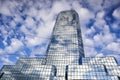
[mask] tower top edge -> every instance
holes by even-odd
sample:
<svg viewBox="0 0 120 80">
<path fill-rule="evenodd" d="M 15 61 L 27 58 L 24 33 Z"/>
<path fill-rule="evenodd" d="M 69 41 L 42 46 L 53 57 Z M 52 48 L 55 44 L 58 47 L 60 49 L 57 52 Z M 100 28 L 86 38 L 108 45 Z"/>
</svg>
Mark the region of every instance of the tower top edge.
<svg viewBox="0 0 120 80">
<path fill-rule="evenodd" d="M 76 14 L 78 13 L 74 10 L 64 10 L 66 11 L 62 11 L 58 14 L 65 13 L 76 13 Z"/>
</svg>

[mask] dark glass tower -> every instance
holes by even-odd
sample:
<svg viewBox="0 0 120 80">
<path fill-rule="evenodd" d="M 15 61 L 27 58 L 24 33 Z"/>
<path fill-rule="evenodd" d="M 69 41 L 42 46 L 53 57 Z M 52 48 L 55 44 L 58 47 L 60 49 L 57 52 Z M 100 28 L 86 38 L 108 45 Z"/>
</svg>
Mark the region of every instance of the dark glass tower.
<svg viewBox="0 0 120 80">
<path fill-rule="evenodd" d="M 89 57 L 85 57 L 84 54 L 82 38 L 81 33 L 79 21 L 79 17 L 75 10 L 70 10 L 68 11 L 64 11 L 59 14 L 56 21 L 51 38 L 51 40 L 48 47 L 46 55 L 46 57 L 42 58 L 20 58 L 15 65 L 4 65 L 0 72 L 0 79 L 3 80 L 120 80 L 120 67 L 117 63 L 114 57 L 97 57 L 93 58 Z"/>
</svg>

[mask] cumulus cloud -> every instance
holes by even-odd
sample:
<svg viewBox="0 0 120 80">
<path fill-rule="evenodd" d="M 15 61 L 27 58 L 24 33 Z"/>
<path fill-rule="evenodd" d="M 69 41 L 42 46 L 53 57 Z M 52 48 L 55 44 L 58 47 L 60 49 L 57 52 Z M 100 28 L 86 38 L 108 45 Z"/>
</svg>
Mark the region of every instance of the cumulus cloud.
<svg viewBox="0 0 120 80">
<path fill-rule="evenodd" d="M 94 43 L 92 39 L 87 38 L 86 40 L 85 38 L 84 44 L 86 44 L 88 46 L 94 46 Z"/>
<path fill-rule="evenodd" d="M 2 49 L 0 49 L 0 54 L 3 54 L 4 52 L 4 50 Z"/>
<path fill-rule="evenodd" d="M 106 49 L 111 50 L 116 52 L 116 54 L 119 53 L 120 55 L 120 51 L 119 47 L 120 49 L 120 44 L 117 43 L 117 42 L 113 42 L 109 44 L 106 46 Z"/>
<path fill-rule="evenodd" d="M 97 34 L 95 35 L 94 35 L 93 39 L 95 43 L 96 46 L 102 46 L 103 44 L 103 36 L 101 34 Z"/>
<path fill-rule="evenodd" d="M 94 57 L 104 57 L 103 53 L 99 53 Z"/>
<path fill-rule="evenodd" d="M 119 5 L 120 3 L 120 1 L 119 0 L 113 1 L 115 0 L 98 0 L 100 1 L 92 0 L 81 0 L 82 4 L 86 7 L 95 12 L 101 11 L 102 10 L 106 10 L 107 8 L 107 11 L 106 12 L 110 10 L 112 9 L 112 7 L 115 7 Z M 96 5 L 97 5 L 97 6 L 96 7 Z M 108 10 L 108 9 L 109 9 L 109 10 Z"/>
<path fill-rule="evenodd" d="M 100 11 L 96 14 L 96 18 L 99 19 L 103 19 L 105 15 L 105 11 Z"/>
<path fill-rule="evenodd" d="M 34 22 L 33 18 L 28 16 L 26 19 L 24 25 L 25 23 L 25 27 L 26 26 L 29 28 L 33 27 L 35 24 L 35 20 Z"/>
<path fill-rule="evenodd" d="M 19 40 L 14 38 L 12 39 L 11 40 L 11 45 L 6 47 L 5 50 L 7 53 L 13 53 L 19 50 L 23 47 L 23 43 Z"/>
<path fill-rule="evenodd" d="M 10 9 L 7 7 L 9 7 L 9 3 L 5 2 L 2 2 L 1 0 L 1 6 L 0 13 L 6 15 L 11 15 Z M 6 5 L 3 5 L 4 4 Z"/>
<path fill-rule="evenodd" d="M 115 30 L 120 30 L 119 23 L 120 25 L 120 22 L 118 21 L 117 21 L 112 24 L 112 28 Z"/>
<path fill-rule="evenodd" d="M 57 14 L 61 11 L 66 10 L 70 10 L 71 8 L 69 4 L 70 3 L 65 0 L 61 0 L 63 1 L 56 1 L 53 3 L 52 10 L 55 14 Z M 64 4 L 64 9 L 63 7 Z M 61 6 L 62 6 L 62 7 L 61 8 Z"/>
<path fill-rule="evenodd" d="M 118 7 L 118 8 L 114 10 L 113 14 L 112 14 L 115 18 L 120 20 L 120 13 L 119 15 L 120 11 L 120 7 Z"/>
<path fill-rule="evenodd" d="M 10 61 L 8 57 L 10 56 L 3 56 L 2 55 L 1 60 L 3 63 L 1 64 L 6 65 L 10 65 L 14 64 L 11 60 Z"/>
<path fill-rule="evenodd" d="M 85 33 L 87 34 L 85 35 L 91 35 L 95 33 L 95 29 L 92 25 L 92 27 L 87 29 Z"/>
<path fill-rule="evenodd" d="M 97 51 L 92 47 L 90 46 L 85 46 L 84 48 L 85 52 L 84 50 L 85 54 L 85 57 L 95 57 L 97 55 Z"/>
<path fill-rule="evenodd" d="M 105 3 L 101 0 L 97 1 L 93 0 L 88 0 L 83 2 L 85 3 L 83 4 L 87 4 L 87 7 L 91 7 L 89 8 L 95 11 L 98 11 L 104 8 L 102 6 L 101 4 Z M 97 6 L 96 7 L 96 5 L 97 5 Z"/>
<path fill-rule="evenodd" d="M 118 30 L 119 32 L 120 28 L 119 26 L 120 22 L 120 14 L 119 16 L 120 11 L 120 7 L 118 7 L 118 8 L 114 10 L 112 16 L 113 14 L 113 17 L 117 20 L 113 22 L 115 23 L 112 24 L 112 28 L 115 30 Z"/>
<path fill-rule="evenodd" d="M 47 44 L 41 47 L 33 48 L 31 53 L 30 57 L 38 57 L 36 56 L 40 57 L 45 55 L 46 54 L 46 50 L 48 45 Z"/>
<path fill-rule="evenodd" d="M 89 21 L 89 20 L 94 18 L 95 16 L 93 13 L 86 8 L 81 8 L 78 10 L 77 11 L 80 17 L 80 22 L 84 25 L 86 25 Z M 87 16 L 86 17 L 86 15 L 87 15 Z"/>
</svg>

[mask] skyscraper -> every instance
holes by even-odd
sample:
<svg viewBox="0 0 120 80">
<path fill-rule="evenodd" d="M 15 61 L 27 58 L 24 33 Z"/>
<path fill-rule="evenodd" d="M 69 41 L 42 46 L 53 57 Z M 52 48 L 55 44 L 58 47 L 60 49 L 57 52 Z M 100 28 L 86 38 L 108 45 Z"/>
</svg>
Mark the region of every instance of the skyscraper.
<svg viewBox="0 0 120 80">
<path fill-rule="evenodd" d="M 1 77 L 0 75 L 1 80 L 84 80 L 82 79 L 87 80 L 119 80 L 120 74 L 120 66 L 118 66 L 114 58 L 115 57 L 97 57 L 93 58 L 89 57 L 85 57 L 83 47 L 83 45 L 81 33 L 79 21 L 79 17 L 76 11 L 72 10 L 68 10 L 70 11 L 64 11 L 59 14 L 56 21 L 51 38 L 51 40 L 48 46 L 46 53 L 46 57 L 42 58 L 21 58 L 17 61 L 16 65 L 4 65 L 2 69 L 1 70 Z"/>
<path fill-rule="evenodd" d="M 60 76 L 65 77 L 66 66 L 72 64 L 77 64 L 78 66 L 80 57 L 84 57 L 84 54 L 82 40 L 81 33 L 80 29 L 79 20 L 78 14 L 74 11 L 73 10 L 71 11 L 64 11 L 59 14 L 57 18 L 55 26 L 53 31 L 52 36 L 51 42 L 48 49 L 47 58 L 46 64 L 49 65 L 55 65 L 57 69 L 56 76 Z"/>
</svg>

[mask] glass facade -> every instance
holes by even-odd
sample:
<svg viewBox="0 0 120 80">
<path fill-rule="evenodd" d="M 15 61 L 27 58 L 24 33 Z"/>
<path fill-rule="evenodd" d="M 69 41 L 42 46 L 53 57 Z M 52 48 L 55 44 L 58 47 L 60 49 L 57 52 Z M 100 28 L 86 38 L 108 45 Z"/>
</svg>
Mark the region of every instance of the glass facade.
<svg viewBox="0 0 120 80">
<path fill-rule="evenodd" d="M 57 20 L 55 26 L 53 30 L 51 42 L 48 49 L 48 55 L 61 55 L 65 56 L 75 55 L 79 56 L 78 55 L 83 57 L 84 56 L 83 49 L 82 40 L 79 27 L 80 27 L 78 21 L 79 23 L 78 14 L 74 11 L 68 11 L 66 12 L 62 12 L 58 15 Z M 77 18 L 73 18 L 73 16 L 75 17 Z M 81 50 L 78 49 L 81 48 Z M 79 38 L 79 42 L 78 40 Z M 79 47 L 80 46 L 82 47 Z"/>
<path fill-rule="evenodd" d="M 25 58 L 27 59 L 23 59 L 17 60 L 19 61 L 15 64 L 17 65 L 4 65 L 1 71 L 1 72 L 5 73 L 4 74 L 1 79 L 2 80 L 41 80 L 39 79 L 44 80 L 52 80 L 54 76 L 55 71 L 55 67 L 51 65 L 44 65 L 41 63 L 45 61 L 44 60 L 36 58 Z"/>
<path fill-rule="evenodd" d="M 50 43 L 47 49 L 47 52 L 46 57 L 42 58 L 21 58 L 17 61 L 15 65 L 4 65 L 0 72 L 0 80 L 120 80 L 120 67 L 117 63 L 114 57 L 97 57 L 93 58 L 89 57 L 84 57 L 84 53 L 82 39 L 80 27 L 79 22 L 79 17 L 77 13 L 73 10 L 69 10 L 71 11 L 64 11 L 59 14 L 56 21 L 54 29 L 52 34 Z"/>
<path fill-rule="evenodd" d="M 65 77 L 66 65 L 73 64 L 79 64 L 79 59 L 82 57 L 84 57 L 84 53 L 83 48 L 82 39 L 80 29 L 79 22 L 79 18 L 78 14 L 74 11 L 66 11 L 62 12 L 58 15 L 55 26 L 53 30 L 51 42 L 48 49 L 47 58 L 46 64 L 49 65 L 55 65 L 57 69 L 57 71 L 56 76 L 60 76 Z"/>
<path fill-rule="evenodd" d="M 117 76 L 113 76 L 107 75 L 107 74 L 103 65 L 69 65 L 68 74 L 68 80 L 74 80 L 79 79 L 84 80 L 82 79 L 87 80 L 85 79 L 90 80 L 119 80 Z"/>
</svg>

